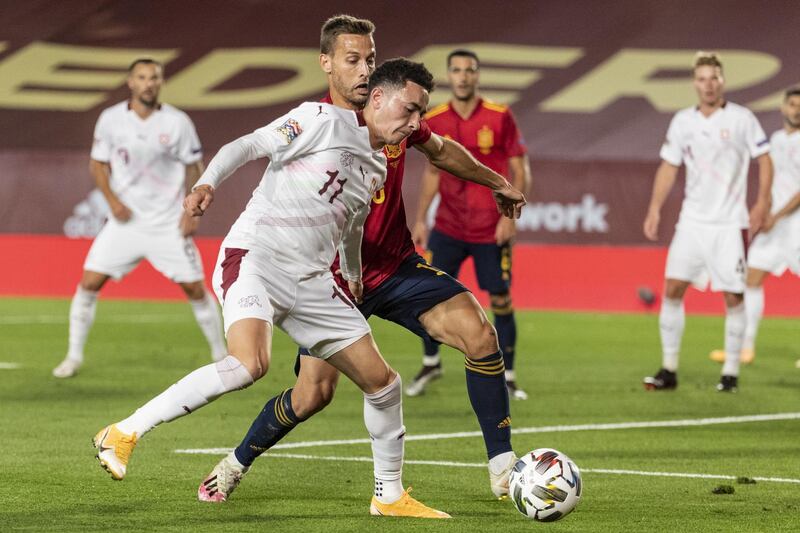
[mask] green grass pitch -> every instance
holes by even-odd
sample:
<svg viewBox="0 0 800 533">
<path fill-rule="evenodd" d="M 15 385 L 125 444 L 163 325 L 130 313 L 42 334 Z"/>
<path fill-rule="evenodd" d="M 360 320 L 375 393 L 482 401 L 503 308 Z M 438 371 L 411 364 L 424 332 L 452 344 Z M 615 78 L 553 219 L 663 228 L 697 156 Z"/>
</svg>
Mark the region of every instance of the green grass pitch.
<svg viewBox="0 0 800 533">
<path fill-rule="evenodd" d="M 0 529 L 28 531 L 523 531 L 797 531 L 800 526 L 800 483 L 766 481 L 738 485 L 735 480 L 614 474 L 591 471 L 604 469 L 800 479 L 800 419 L 674 427 L 517 433 L 513 439 L 517 454 L 539 447 L 554 447 L 568 454 L 583 468 L 584 496 L 576 511 L 558 523 L 536 524 L 521 517 L 509 501 L 492 500 L 485 468 L 408 464 L 403 478 L 420 500 L 453 514 L 453 521 L 429 521 L 370 517 L 371 463 L 263 456 L 227 504 L 211 505 L 196 501 L 196 486 L 221 456 L 176 454 L 175 449 L 233 447 L 268 398 L 293 383 L 294 346 L 282 332 L 276 335 L 271 373 L 249 389 L 228 395 L 192 415 L 162 426 L 145 436 L 134 451 L 125 482 L 113 482 L 97 463 L 89 440 L 99 428 L 124 416 L 194 368 L 208 362 L 207 348 L 186 303 L 100 301 L 83 371 L 75 379 L 57 380 L 49 374 L 66 352 L 68 300 L 0 299 Z M 532 396 L 528 401 L 511 403 L 514 428 L 725 417 L 800 412 L 800 371 L 793 366 L 800 354 L 797 320 L 768 319 L 763 322 L 755 364 L 742 370 L 739 394 L 725 395 L 714 392 L 720 369 L 706 354 L 721 344 L 723 322 L 721 317 L 688 316 L 677 392 L 645 393 L 640 378 L 658 369 L 660 356 L 656 315 L 628 315 L 519 312 L 518 381 Z M 459 353 L 444 351 L 445 374 L 424 397 L 403 399 L 408 436 L 478 430 L 465 392 L 463 363 Z M 292 432 L 285 442 L 364 438 L 361 393 L 344 379 L 330 408 Z M 478 463 L 486 460 L 480 437 L 407 441 L 406 460 Z M 412 334 L 376 318 L 371 322 L 384 356 L 409 381 L 420 363 L 420 343 Z M 366 443 L 274 451 L 333 457 L 368 457 L 371 451 Z M 722 484 L 733 485 L 735 494 L 712 494 L 712 489 Z"/>
</svg>

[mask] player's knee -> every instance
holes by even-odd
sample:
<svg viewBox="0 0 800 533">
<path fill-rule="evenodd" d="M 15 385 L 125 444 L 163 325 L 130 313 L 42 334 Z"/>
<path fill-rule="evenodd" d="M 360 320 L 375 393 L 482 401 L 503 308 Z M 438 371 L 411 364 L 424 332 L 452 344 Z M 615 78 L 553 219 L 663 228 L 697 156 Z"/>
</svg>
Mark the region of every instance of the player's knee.
<svg viewBox="0 0 800 533">
<path fill-rule="evenodd" d="M 194 282 L 192 283 L 181 283 L 180 285 L 187 297 L 192 300 L 202 300 L 205 296 L 205 289 L 202 282 Z"/>
<path fill-rule="evenodd" d="M 466 347 L 465 353 L 468 358 L 473 359 L 479 359 L 498 351 L 499 347 L 496 330 L 487 320 L 483 320 L 479 327 L 471 329 L 472 333 L 465 343 Z"/>
<path fill-rule="evenodd" d="M 378 409 L 386 409 L 400 404 L 402 400 L 402 384 L 400 375 L 392 371 L 389 379 L 385 385 L 372 393 L 365 393 L 364 396 L 367 403 Z"/>
<path fill-rule="evenodd" d="M 234 348 L 228 348 L 232 356 L 241 363 L 243 367 L 247 369 L 253 380 L 258 380 L 267 373 L 269 365 L 269 360 L 268 355 L 265 349 L 254 348 L 250 349 Z"/>
<path fill-rule="evenodd" d="M 506 315 L 513 312 L 513 306 L 511 297 L 509 293 L 505 293 L 503 294 L 494 294 L 490 295 L 490 303 L 493 314 L 498 315 Z"/>
<path fill-rule="evenodd" d="M 252 372 L 239 359 L 232 355 L 229 355 L 222 360 L 216 363 L 216 368 L 222 382 L 226 390 L 230 391 L 243 389 L 253 384 L 254 378 Z"/>
</svg>

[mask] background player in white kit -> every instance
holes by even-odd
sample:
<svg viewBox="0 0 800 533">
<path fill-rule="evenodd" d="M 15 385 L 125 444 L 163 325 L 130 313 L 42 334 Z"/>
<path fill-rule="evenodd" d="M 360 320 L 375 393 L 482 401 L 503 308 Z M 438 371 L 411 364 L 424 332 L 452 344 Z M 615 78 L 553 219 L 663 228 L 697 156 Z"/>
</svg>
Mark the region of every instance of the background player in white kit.
<svg viewBox="0 0 800 533">
<path fill-rule="evenodd" d="M 105 196 L 112 215 L 94 241 L 85 261 L 83 274 L 70 306 L 69 347 L 67 356 L 52 372 L 56 378 L 74 377 L 83 362 L 86 341 L 94 320 L 98 293 L 110 278 L 120 279 L 145 259 L 166 277 L 180 285 L 189 299 L 196 319 L 210 346 L 212 359 L 219 361 L 226 353 L 217 301 L 206 291 L 200 255 L 191 237 L 197 227 L 197 220 L 184 214 L 181 203 L 187 189 L 193 185 L 203 170 L 201 146 L 193 124 L 185 113 L 167 104 L 159 103 L 158 98 L 163 79 L 163 65 L 151 59 L 137 59 L 131 64 L 127 81 L 131 94 L 130 99 L 105 109 L 96 123 L 89 167 L 98 188 Z"/>
<path fill-rule="evenodd" d="M 769 274 L 781 275 L 788 269 L 800 276 L 800 188 L 800 87 L 792 87 L 785 92 L 781 110 L 785 127 L 772 134 L 770 141 L 770 153 L 775 169 L 772 190 L 772 212 L 767 218 L 760 232 L 756 235 L 748 252 L 748 268 L 744 300 L 746 319 L 746 326 L 741 359 L 742 363 L 751 363 L 755 356 L 755 340 L 765 304 L 763 284 Z M 713 350 L 710 355 L 711 360 L 725 362 L 725 350 Z"/>
<path fill-rule="evenodd" d="M 659 320 L 662 348 L 662 367 L 656 375 L 643 379 L 647 390 L 674 389 L 677 385 L 678 358 L 685 320 L 683 297 L 690 284 L 704 290 L 710 281 L 712 291 L 723 292 L 726 307 L 725 344 L 726 357 L 717 391 L 735 392 L 738 386 L 739 360 L 745 326 L 743 295 L 745 287 L 745 256 L 748 224 L 751 236 L 759 230 L 769 212 L 772 169 L 767 138 L 753 113 L 743 107 L 725 100 L 722 64 L 715 54 L 698 52 L 694 65 L 694 86 L 699 98 L 699 105 L 678 112 L 671 122 L 660 155 L 662 162 L 656 173 L 650 205 L 644 224 L 644 235 L 656 241 L 661 208 L 675 182 L 680 164 L 686 164 L 685 196 L 676 230 L 669 249 L 665 275 L 665 290 Z M 746 201 L 748 171 L 750 158 L 756 159 L 759 167 L 759 183 L 758 198 L 748 217 Z"/>
<path fill-rule="evenodd" d="M 375 491 L 370 508 L 371 514 L 443 518 L 450 516 L 413 500 L 401 485 L 404 435 L 400 376 L 383 360 L 375 345 L 365 318 L 338 288 L 329 269 L 339 248 L 341 271 L 357 301 L 362 295 L 360 250 L 363 225 L 373 193 L 382 186 L 386 175 L 386 159 L 381 149 L 387 144 L 398 144 L 419 127 L 433 83 L 431 74 L 420 64 L 397 58 L 377 67 L 369 81 L 369 98 L 363 114 L 322 103 L 306 103 L 270 124 L 223 147 L 185 202 L 186 210 L 199 216 L 211 204 L 214 188 L 244 162 L 267 156 L 271 161 L 249 204 L 224 240 L 214 278 L 215 289 L 223 300 L 223 313 L 230 354 L 222 361 L 195 370 L 122 421 L 102 429 L 95 438 L 99 461 L 116 480 L 124 477 L 130 453 L 139 437 L 163 421 L 171 421 L 197 409 L 225 393 L 247 387 L 266 373 L 270 362 L 272 327 L 276 324 L 313 355 L 328 361 L 363 389 L 365 399 L 364 420 L 371 437 L 375 468 Z"/>
</svg>

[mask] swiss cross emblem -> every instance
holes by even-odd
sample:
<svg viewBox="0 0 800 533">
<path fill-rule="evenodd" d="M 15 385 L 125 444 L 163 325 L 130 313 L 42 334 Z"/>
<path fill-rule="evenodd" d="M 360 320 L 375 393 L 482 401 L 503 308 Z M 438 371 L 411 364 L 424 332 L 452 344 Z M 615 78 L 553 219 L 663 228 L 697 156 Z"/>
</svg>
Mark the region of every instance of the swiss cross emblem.
<svg viewBox="0 0 800 533">
<path fill-rule="evenodd" d="M 169 144 L 170 138 L 168 134 L 160 134 L 159 136 L 159 140 L 160 144 L 165 145 Z"/>
</svg>

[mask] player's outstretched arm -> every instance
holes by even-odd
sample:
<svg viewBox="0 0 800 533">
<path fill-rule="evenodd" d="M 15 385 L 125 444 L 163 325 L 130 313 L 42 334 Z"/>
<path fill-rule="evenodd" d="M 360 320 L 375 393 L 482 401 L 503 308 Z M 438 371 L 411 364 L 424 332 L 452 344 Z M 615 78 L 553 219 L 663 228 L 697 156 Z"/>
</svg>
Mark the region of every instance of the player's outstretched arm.
<svg viewBox="0 0 800 533">
<path fill-rule="evenodd" d="M 770 213 L 771 207 L 771 192 L 773 177 L 773 167 L 771 157 L 767 153 L 761 155 L 756 159 L 759 167 L 759 186 L 757 199 L 750 212 L 750 234 L 751 238 L 759 231 L 761 230 Z"/>
<path fill-rule="evenodd" d="M 104 196 L 115 219 L 121 222 L 125 222 L 129 220 L 132 214 L 129 208 L 124 204 L 120 200 L 111 188 L 110 184 L 111 168 L 108 162 L 91 159 L 89 168 L 97 187 Z"/>
<path fill-rule="evenodd" d="M 518 218 L 522 207 L 526 203 L 524 194 L 512 185 L 502 176 L 479 162 L 470 154 L 468 150 L 458 143 L 449 139 L 433 134 L 427 142 L 416 146 L 423 151 L 433 165 L 462 179 L 486 186 L 492 190 L 499 212 L 510 218 Z"/>
<path fill-rule="evenodd" d="M 644 235 L 648 239 L 654 241 L 658 240 L 658 230 L 660 219 L 660 211 L 676 180 L 679 167 L 662 160 L 662 161 L 655 174 L 654 183 L 649 206 L 643 226 Z"/>
</svg>

